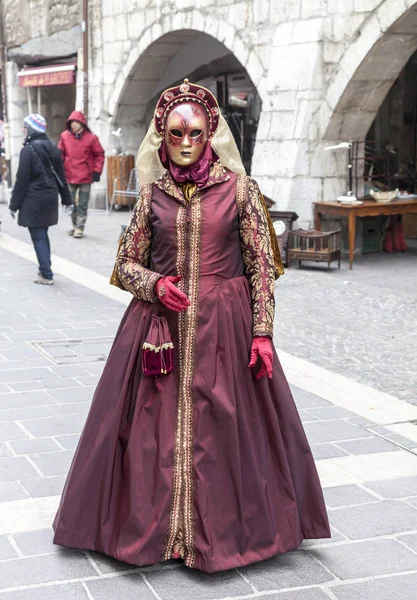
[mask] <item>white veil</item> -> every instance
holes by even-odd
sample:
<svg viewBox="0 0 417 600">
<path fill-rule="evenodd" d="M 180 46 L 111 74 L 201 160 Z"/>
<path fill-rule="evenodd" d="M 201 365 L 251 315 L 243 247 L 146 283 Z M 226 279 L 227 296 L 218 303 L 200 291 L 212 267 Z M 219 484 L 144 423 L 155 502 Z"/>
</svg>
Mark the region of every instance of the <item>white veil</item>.
<svg viewBox="0 0 417 600">
<path fill-rule="evenodd" d="M 137 154 L 136 163 L 138 171 L 138 179 L 140 187 L 154 182 L 165 174 L 166 170 L 162 164 L 158 152 L 162 144 L 163 139 L 157 132 L 154 120 L 153 118 Z M 246 174 L 241 157 L 230 129 L 223 115 L 220 112 L 219 119 L 219 123 L 216 131 L 211 139 L 211 144 L 222 165 L 230 171 L 236 174 Z"/>
</svg>

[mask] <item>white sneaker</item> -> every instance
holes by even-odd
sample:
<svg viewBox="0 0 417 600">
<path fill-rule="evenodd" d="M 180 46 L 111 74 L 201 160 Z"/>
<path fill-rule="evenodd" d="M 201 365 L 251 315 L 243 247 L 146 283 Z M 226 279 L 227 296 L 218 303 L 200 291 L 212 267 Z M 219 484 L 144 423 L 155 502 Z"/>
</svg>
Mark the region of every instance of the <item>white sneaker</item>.
<svg viewBox="0 0 417 600">
<path fill-rule="evenodd" d="M 37 279 L 34 280 L 34 283 L 44 285 L 53 285 L 54 283 L 53 279 L 47 279 L 45 278 L 41 275 L 39 275 Z"/>
</svg>

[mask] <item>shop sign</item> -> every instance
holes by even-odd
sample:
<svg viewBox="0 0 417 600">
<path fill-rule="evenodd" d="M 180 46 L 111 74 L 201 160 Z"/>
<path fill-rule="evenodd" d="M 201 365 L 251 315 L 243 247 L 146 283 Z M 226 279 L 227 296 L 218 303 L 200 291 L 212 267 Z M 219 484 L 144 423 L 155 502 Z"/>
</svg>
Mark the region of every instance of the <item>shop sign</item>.
<svg viewBox="0 0 417 600">
<path fill-rule="evenodd" d="M 24 88 L 33 87 L 40 87 L 62 85 L 73 84 L 75 80 L 75 64 L 70 64 L 68 65 L 57 65 L 48 67 L 30 68 L 24 69 L 18 73 L 19 82 L 19 86 Z"/>
</svg>

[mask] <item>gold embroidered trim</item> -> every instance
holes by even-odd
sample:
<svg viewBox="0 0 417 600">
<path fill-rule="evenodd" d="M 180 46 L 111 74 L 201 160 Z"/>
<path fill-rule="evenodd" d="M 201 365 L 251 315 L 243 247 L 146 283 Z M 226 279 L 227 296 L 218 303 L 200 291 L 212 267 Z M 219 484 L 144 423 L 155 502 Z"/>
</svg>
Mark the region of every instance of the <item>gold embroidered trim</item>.
<svg viewBox="0 0 417 600">
<path fill-rule="evenodd" d="M 163 345 L 157 346 L 156 346 L 147 342 L 145 342 L 142 347 L 144 349 L 148 349 L 153 351 L 157 353 L 158 352 L 162 350 L 168 349 L 172 349 L 175 347 L 174 346 L 172 342 L 161 344 Z"/>
<path fill-rule="evenodd" d="M 178 558 L 185 559 L 186 555 L 186 548 L 182 529 L 180 528 L 179 527 L 175 540 L 172 552 L 172 558 Z"/>
<path fill-rule="evenodd" d="M 260 193 L 260 198 L 264 211 L 266 217 L 267 223 L 272 249 L 274 261 L 275 273 L 275 279 L 277 279 L 284 274 L 284 266 L 282 260 L 277 238 L 269 211 L 263 195 Z"/>
<path fill-rule="evenodd" d="M 168 561 L 171 557 L 178 532 L 180 528 L 181 514 L 182 468 L 182 438 L 183 402 L 180 383 L 178 391 L 177 406 L 177 416 L 174 449 L 172 492 L 172 498 L 167 543 L 163 558 Z M 185 281 L 184 277 L 185 257 L 185 239 L 186 209 L 184 205 L 180 205 L 178 210 L 176 221 L 177 247 L 177 263 L 176 261 L 177 272 L 181 277 L 178 287 L 181 291 L 185 292 Z M 178 314 L 178 367 L 180 375 L 183 371 L 185 316 L 185 311 Z"/>
<path fill-rule="evenodd" d="M 180 206 L 177 217 L 177 271 L 182 277 L 179 287 L 188 297 L 191 303 L 189 308 L 178 315 L 179 349 L 179 370 L 180 376 L 178 396 L 177 421 L 174 456 L 173 493 L 168 539 L 164 559 L 169 559 L 174 551 L 185 548 L 185 565 L 192 567 L 195 562 L 194 533 L 194 502 L 193 467 L 194 445 L 193 418 L 194 407 L 193 398 L 193 381 L 195 369 L 195 358 L 198 316 L 201 228 L 202 217 L 201 210 L 201 194 L 198 189 L 193 195 L 187 208 Z M 187 221 L 187 214 L 190 214 L 189 227 Z"/>
<path fill-rule="evenodd" d="M 266 335 L 273 337 L 274 306 L 275 270 L 274 256 L 272 251 L 270 233 L 261 194 L 257 184 L 251 177 L 245 177 L 245 184 L 242 177 L 237 180 L 236 196 L 239 212 L 239 225 L 242 256 L 245 266 L 245 272 L 250 286 L 252 303 L 253 319 L 253 336 Z"/>
<path fill-rule="evenodd" d="M 119 245 L 115 266 L 110 280 L 111 284 L 130 292 L 138 299 L 151 302 L 157 302 L 158 298 L 155 293 L 155 285 L 162 275 L 149 270 L 152 231 L 150 221 L 152 194 L 152 185 L 147 185 L 142 187 L 137 203 L 131 216 L 129 224 Z"/>
<path fill-rule="evenodd" d="M 184 197 L 182 186 L 175 182 L 170 172 L 166 171 L 163 176 L 158 179 L 155 184 L 158 188 L 174 197 L 182 203 L 184 203 L 188 200 Z M 222 182 L 227 181 L 230 179 L 229 173 L 218 160 L 217 162 L 212 164 L 208 180 L 203 189 Z"/>
<path fill-rule="evenodd" d="M 242 221 L 244 213 L 247 194 L 247 177 L 243 175 L 237 175 L 236 195 L 236 199 L 240 221 Z"/>
<path fill-rule="evenodd" d="M 198 190 L 194 195 L 191 210 L 191 230 L 189 238 L 190 247 L 189 276 L 188 294 L 191 304 L 186 313 L 186 333 L 184 385 L 183 391 L 185 403 L 184 426 L 185 431 L 184 442 L 186 449 L 185 455 L 184 490 L 184 538 L 187 552 L 185 562 L 187 566 L 193 567 L 195 562 L 194 531 L 194 485 L 193 476 L 194 439 L 193 424 L 194 411 L 193 394 L 193 381 L 195 369 L 195 357 L 198 317 L 199 295 L 201 228 L 202 219 L 201 208 L 201 195 Z"/>
<path fill-rule="evenodd" d="M 186 182 L 180 185 L 185 199 L 188 203 L 190 201 L 197 188 L 197 184 L 193 182 Z"/>
<path fill-rule="evenodd" d="M 120 280 L 118 273 L 117 262 L 117 258 L 121 249 L 123 242 L 123 236 L 121 236 L 119 240 L 118 247 L 116 255 L 116 261 L 110 278 L 109 283 L 114 286 L 117 287 L 123 291 L 127 291 Z"/>
<path fill-rule="evenodd" d="M 284 267 L 282 261 L 277 239 L 270 214 L 263 195 L 259 192 L 260 200 L 266 217 L 271 244 L 274 261 L 275 273 L 275 279 L 277 279 L 284 274 Z M 248 182 L 250 179 L 244 175 L 238 175 L 237 178 L 236 195 L 236 199 L 240 221 L 244 216 L 247 194 L 248 196 Z"/>
<path fill-rule="evenodd" d="M 118 249 L 116 255 L 116 259 L 112 274 L 110 280 L 110 284 L 115 286 L 124 291 L 128 291 L 120 279 L 118 271 L 118 259 L 121 252 L 122 246 L 124 242 L 127 229 L 126 229 L 125 234 L 119 238 Z M 139 201 L 144 209 L 144 213 L 147 214 L 151 209 L 151 205 L 152 189 L 151 185 L 145 185 L 140 191 L 135 209 Z M 136 211 L 133 211 L 129 222 L 129 228 L 134 221 L 134 216 Z"/>
</svg>

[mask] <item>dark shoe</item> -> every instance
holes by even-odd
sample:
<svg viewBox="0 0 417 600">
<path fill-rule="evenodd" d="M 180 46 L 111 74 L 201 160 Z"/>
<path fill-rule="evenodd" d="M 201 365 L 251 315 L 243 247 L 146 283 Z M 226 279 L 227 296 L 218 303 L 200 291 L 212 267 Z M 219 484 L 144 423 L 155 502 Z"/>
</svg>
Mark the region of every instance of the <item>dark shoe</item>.
<svg viewBox="0 0 417 600">
<path fill-rule="evenodd" d="M 34 280 L 34 283 L 44 285 L 53 285 L 54 283 L 53 279 L 47 279 L 45 278 L 41 275 L 39 275 L 37 279 Z"/>
</svg>

